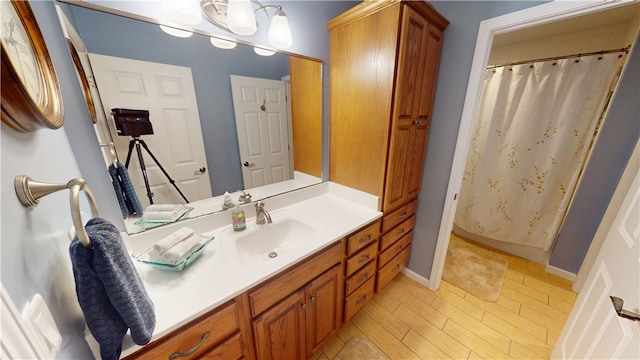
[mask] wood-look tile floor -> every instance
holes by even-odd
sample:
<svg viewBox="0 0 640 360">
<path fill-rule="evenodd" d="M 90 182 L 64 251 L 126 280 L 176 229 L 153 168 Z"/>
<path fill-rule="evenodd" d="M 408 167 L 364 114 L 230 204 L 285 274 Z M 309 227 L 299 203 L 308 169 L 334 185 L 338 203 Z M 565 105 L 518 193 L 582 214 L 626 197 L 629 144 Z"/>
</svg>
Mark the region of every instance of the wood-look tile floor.
<svg viewBox="0 0 640 360">
<path fill-rule="evenodd" d="M 401 273 L 364 308 L 356 315 L 313 356 L 312 360 L 324 360 L 333 359 L 350 339 L 356 337 L 366 339 L 389 359 L 548 359 L 576 299 L 569 281 L 545 272 L 544 266 L 515 256 L 495 251 L 509 260 L 509 267 L 500 297 L 496 303 L 484 301 L 442 280 L 440 289 L 434 292 Z"/>
</svg>

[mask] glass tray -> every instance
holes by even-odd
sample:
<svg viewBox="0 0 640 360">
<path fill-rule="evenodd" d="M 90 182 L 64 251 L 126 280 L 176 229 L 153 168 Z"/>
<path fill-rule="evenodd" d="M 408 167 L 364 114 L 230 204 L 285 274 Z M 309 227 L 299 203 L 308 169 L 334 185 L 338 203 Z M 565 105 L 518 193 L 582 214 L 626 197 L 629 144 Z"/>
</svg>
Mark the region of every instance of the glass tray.
<svg viewBox="0 0 640 360">
<path fill-rule="evenodd" d="M 138 255 L 132 255 L 134 259 L 138 261 L 152 266 L 159 269 L 173 271 L 181 271 L 187 266 L 197 259 L 204 249 L 214 238 L 213 236 L 198 235 L 202 238 L 206 239 L 203 243 L 184 259 L 180 262 L 174 265 L 166 263 L 158 262 L 150 260 L 150 252 L 153 250 L 150 248 Z"/>
<path fill-rule="evenodd" d="M 174 220 L 146 220 L 143 218 L 141 218 L 134 223 L 136 225 L 145 228 L 143 229 L 148 229 L 159 226 L 171 223 L 183 219 L 188 216 L 188 214 L 195 208 L 185 206 L 184 211 Z"/>
</svg>

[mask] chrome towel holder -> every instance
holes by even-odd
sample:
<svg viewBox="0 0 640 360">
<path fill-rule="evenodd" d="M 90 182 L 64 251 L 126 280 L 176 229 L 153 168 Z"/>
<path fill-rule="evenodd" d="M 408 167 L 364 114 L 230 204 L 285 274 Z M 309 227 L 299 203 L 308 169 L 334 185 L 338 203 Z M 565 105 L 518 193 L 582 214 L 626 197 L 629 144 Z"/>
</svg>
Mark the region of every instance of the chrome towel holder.
<svg viewBox="0 0 640 360">
<path fill-rule="evenodd" d="M 72 179 L 65 184 L 45 183 L 32 180 L 28 175 L 19 175 L 15 177 L 14 185 L 17 196 L 21 203 L 26 207 L 36 207 L 39 203 L 39 199 L 52 193 L 65 189 L 70 189 L 70 202 L 71 214 L 74 227 L 79 239 L 85 247 L 91 247 L 91 242 L 82 222 L 79 204 L 79 194 L 82 190 L 88 198 L 93 218 L 100 216 L 95 199 L 85 180 L 77 178 Z"/>
</svg>

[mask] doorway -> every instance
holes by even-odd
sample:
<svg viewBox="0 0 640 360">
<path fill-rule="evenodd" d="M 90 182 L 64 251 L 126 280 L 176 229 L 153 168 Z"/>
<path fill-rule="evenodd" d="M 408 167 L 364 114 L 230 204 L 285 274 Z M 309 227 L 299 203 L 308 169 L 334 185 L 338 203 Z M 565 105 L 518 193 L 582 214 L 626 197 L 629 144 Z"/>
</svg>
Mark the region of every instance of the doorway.
<svg viewBox="0 0 640 360">
<path fill-rule="evenodd" d="M 549 24 L 560 20 L 572 18 L 583 15 L 594 14 L 606 10 L 613 9 L 629 4 L 619 3 L 577 3 L 553 2 L 485 21 L 481 23 L 465 101 L 449 183 L 445 201 L 434 259 L 428 287 L 435 290 L 439 287 L 450 235 L 453 225 L 457 204 L 457 196 L 460 189 L 475 118 L 477 112 L 484 73 L 494 41 L 494 35 L 514 32 L 531 28 L 535 26 Z"/>
</svg>

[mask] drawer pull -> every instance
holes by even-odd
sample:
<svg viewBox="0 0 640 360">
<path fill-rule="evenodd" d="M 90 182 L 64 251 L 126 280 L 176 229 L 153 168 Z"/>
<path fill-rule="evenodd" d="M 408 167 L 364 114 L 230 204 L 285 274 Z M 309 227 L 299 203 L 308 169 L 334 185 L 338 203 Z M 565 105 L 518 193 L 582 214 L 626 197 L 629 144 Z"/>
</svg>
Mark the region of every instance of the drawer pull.
<svg viewBox="0 0 640 360">
<path fill-rule="evenodd" d="M 359 243 L 366 243 L 370 241 L 371 241 L 372 237 L 370 233 L 367 237 L 363 238 L 362 237 L 359 241 Z"/>
<path fill-rule="evenodd" d="M 401 252 L 403 249 L 403 247 L 402 246 L 399 246 L 393 250 L 395 251 L 393 252 L 397 253 Z"/>
<path fill-rule="evenodd" d="M 404 212 L 398 216 L 400 217 L 398 218 L 406 218 L 408 215 L 406 211 Z"/>
<path fill-rule="evenodd" d="M 371 255 L 367 254 L 362 256 L 359 258 L 358 264 L 363 264 L 369 261 L 370 260 L 370 256 Z"/>
<path fill-rule="evenodd" d="M 402 229 L 395 234 L 399 237 L 404 235 L 405 233 L 405 229 Z"/>
<path fill-rule="evenodd" d="M 199 349 L 206 339 L 210 336 L 210 332 L 207 331 L 207 332 L 203 334 L 199 343 L 195 345 L 192 349 L 186 352 L 182 353 L 177 352 L 170 355 L 168 359 L 173 360 L 177 358 L 182 357 L 188 356 L 192 354 Z"/>
<path fill-rule="evenodd" d="M 356 301 L 355 305 L 361 305 L 365 303 L 366 302 L 366 298 L 367 294 L 364 294 L 360 300 Z"/>
<path fill-rule="evenodd" d="M 398 264 L 393 268 L 393 272 L 396 272 L 400 270 L 400 264 Z"/>
<path fill-rule="evenodd" d="M 365 273 L 363 277 L 356 280 L 356 283 L 361 284 L 365 282 L 369 279 L 369 273 Z"/>
</svg>

